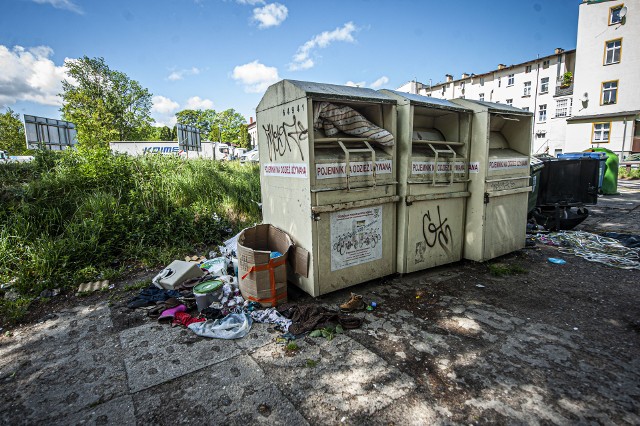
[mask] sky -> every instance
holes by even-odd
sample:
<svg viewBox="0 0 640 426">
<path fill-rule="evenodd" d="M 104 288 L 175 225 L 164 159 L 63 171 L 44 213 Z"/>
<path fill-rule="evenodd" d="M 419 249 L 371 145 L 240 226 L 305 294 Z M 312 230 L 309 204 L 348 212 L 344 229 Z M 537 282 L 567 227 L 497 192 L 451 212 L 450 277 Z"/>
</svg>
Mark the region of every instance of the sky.
<svg viewBox="0 0 640 426">
<path fill-rule="evenodd" d="M 176 112 L 186 108 L 223 110 L 233 108 L 249 120 L 268 86 L 282 79 L 290 79 L 365 87 L 394 89 L 411 80 L 435 84 L 444 80 L 447 73 L 458 79 L 463 72 L 479 74 L 495 69 L 499 63 L 510 65 L 552 54 L 555 48 L 575 49 L 579 0 L 493 0 L 489 1 L 379 0 L 74 0 L 0 0 L 0 111 L 10 108 L 19 113 L 60 119 L 62 81 L 65 77 L 65 61 L 83 57 L 102 57 L 110 68 L 123 72 L 153 93 L 152 116 L 158 125 L 174 125 Z"/>
</svg>

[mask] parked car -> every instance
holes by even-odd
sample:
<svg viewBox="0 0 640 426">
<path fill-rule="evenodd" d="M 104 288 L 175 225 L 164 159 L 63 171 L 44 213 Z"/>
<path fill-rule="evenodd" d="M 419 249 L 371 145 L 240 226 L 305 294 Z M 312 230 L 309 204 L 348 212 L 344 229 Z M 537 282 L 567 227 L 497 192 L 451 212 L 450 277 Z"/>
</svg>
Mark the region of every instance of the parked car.
<svg viewBox="0 0 640 426">
<path fill-rule="evenodd" d="M 240 161 L 241 163 L 250 162 L 259 162 L 259 154 L 258 149 L 254 149 L 252 150 L 247 152 L 240 156 Z"/>
</svg>

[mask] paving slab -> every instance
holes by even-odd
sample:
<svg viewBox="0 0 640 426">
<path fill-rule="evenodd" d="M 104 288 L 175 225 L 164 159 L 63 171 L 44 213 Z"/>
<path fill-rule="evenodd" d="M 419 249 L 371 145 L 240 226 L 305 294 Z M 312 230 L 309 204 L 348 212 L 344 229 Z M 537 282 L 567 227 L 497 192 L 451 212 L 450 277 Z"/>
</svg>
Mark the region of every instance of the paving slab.
<svg viewBox="0 0 640 426">
<path fill-rule="evenodd" d="M 138 424 L 171 425 L 184 423 L 193 424 L 241 425 L 255 424 L 274 425 L 307 425 L 306 420 L 280 391 L 267 378 L 257 363 L 247 355 L 243 355 L 205 367 L 199 370 L 154 387 L 136 393 L 133 397 L 136 408 Z"/>
<path fill-rule="evenodd" d="M 57 419 L 53 419 L 47 423 L 50 425 L 107 425 L 130 426 L 136 425 L 135 413 L 133 399 L 129 394 L 121 397 L 115 398 L 107 402 L 93 406 L 71 415 Z"/>
<path fill-rule="evenodd" d="M 242 351 L 234 340 L 209 339 L 197 336 L 191 330 L 181 327 L 172 327 L 154 322 L 150 322 L 143 325 L 122 331 L 119 335 L 124 353 L 124 362 L 127 373 L 129 387 L 132 392 L 137 392 L 146 388 L 169 381 L 189 373 L 236 356 Z"/>
<path fill-rule="evenodd" d="M 283 346 L 273 344 L 267 345 L 254 352 L 252 356 L 264 370 L 266 374 L 312 424 L 338 424 L 343 417 L 355 416 L 369 416 L 410 392 L 415 386 L 413 380 L 375 354 L 345 335 L 339 335 L 331 341 L 321 338 L 314 339 L 308 338 L 296 342 L 300 349 L 292 356 L 286 355 Z"/>
<path fill-rule="evenodd" d="M 0 348 L 0 358 L 2 362 L 0 373 L 0 383 L 4 386 L 11 386 L 19 390 L 0 402 L 0 423 L 7 423 L 19 418 L 29 422 L 38 423 L 46 419 L 60 418 L 123 395 L 127 392 L 125 371 L 121 359 L 121 353 L 117 337 L 106 331 L 111 327 L 108 308 L 103 305 L 92 308 L 80 308 L 60 313 L 50 320 L 22 329 L 5 345 Z"/>
</svg>

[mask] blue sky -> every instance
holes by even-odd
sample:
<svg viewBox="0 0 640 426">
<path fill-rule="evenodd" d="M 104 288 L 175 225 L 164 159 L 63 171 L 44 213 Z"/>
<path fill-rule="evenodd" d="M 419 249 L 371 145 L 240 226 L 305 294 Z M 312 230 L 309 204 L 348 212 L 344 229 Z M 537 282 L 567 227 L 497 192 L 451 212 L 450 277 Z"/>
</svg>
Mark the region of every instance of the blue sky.
<svg viewBox="0 0 640 426">
<path fill-rule="evenodd" d="M 154 95 L 153 115 L 159 124 L 171 124 L 174 112 L 188 107 L 222 109 L 233 108 L 248 118 L 255 115 L 255 108 L 269 84 L 284 78 L 339 84 L 356 84 L 376 88 L 396 88 L 414 78 L 426 83 L 443 81 L 447 72 L 458 78 L 462 72 L 479 74 L 496 68 L 498 63 L 513 64 L 551 54 L 556 47 L 575 49 L 579 0 L 407 1 L 348 0 L 334 1 L 276 0 L 0 0 L 0 110 L 9 107 L 17 112 L 59 118 L 61 80 L 64 76 L 64 60 L 84 56 L 103 57 L 108 65 L 138 81 Z"/>
</svg>

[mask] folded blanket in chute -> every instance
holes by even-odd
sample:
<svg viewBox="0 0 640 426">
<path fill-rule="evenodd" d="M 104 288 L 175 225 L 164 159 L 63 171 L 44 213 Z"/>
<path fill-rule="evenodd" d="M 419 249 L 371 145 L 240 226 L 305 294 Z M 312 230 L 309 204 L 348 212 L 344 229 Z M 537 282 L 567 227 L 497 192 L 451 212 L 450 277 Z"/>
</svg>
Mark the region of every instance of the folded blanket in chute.
<svg viewBox="0 0 640 426">
<path fill-rule="evenodd" d="M 368 121 L 363 115 L 348 106 L 335 104 L 327 102 L 320 102 L 314 106 L 314 128 L 323 130 L 327 137 L 333 137 L 340 131 L 352 136 L 366 138 L 373 140 L 384 146 L 392 146 L 394 143 L 394 138 L 392 134 Z"/>
</svg>

